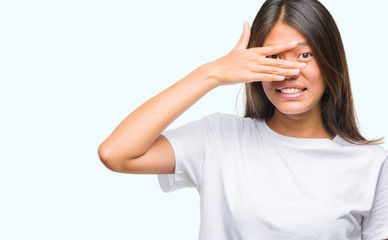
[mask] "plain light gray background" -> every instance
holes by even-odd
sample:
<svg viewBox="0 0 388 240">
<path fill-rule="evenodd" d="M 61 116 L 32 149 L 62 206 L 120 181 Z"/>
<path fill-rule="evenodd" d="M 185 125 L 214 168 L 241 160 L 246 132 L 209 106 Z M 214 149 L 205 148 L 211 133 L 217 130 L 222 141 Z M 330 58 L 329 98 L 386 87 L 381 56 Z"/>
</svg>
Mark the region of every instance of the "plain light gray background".
<svg viewBox="0 0 388 240">
<path fill-rule="evenodd" d="M 0 239 L 138 239 L 197 239 L 199 226 L 199 195 L 195 189 L 185 189 L 167 194 L 161 191 L 155 175 L 131 175 L 111 172 L 100 163 L 97 153 L 98 146 L 126 116 L 147 100 L 168 87 L 202 64 L 224 56 L 235 46 L 241 34 L 244 19 L 251 24 L 263 1 L 237 1 L 213 0 L 182 1 L 174 0 L 122 1 L 112 0 L 22 1 L 0 1 L 0 87 L 1 113 L 0 136 Z M 367 137 L 388 136 L 386 105 L 388 40 L 387 27 L 387 2 L 382 0 L 356 1 L 344 1 L 324 0 L 324 4 L 334 16 L 342 35 L 347 55 L 356 107 L 362 131 Z M 204 97 L 168 127 L 174 128 L 214 112 L 242 114 L 242 91 L 237 99 L 241 84 L 217 88 Z"/>
</svg>

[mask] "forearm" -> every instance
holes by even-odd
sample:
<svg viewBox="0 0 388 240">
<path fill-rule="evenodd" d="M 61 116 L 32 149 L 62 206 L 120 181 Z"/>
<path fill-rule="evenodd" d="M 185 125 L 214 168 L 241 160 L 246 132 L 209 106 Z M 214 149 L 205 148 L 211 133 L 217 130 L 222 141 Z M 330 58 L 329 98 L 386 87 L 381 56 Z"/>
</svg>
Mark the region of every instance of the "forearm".
<svg viewBox="0 0 388 240">
<path fill-rule="evenodd" d="M 217 80 L 211 74 L 210 70 L 207 65 L 202 65 L 191 73 L 168 88 L 143 104 L 125 118 L 105 141 L 101 145 L 99 150 L 103 151 L 108 158 L 115 159 L 133 159 L 145 153 L 160 134 L 177 118 L 202 97 L 207 93 L 218 86 Z"/>
</svg>

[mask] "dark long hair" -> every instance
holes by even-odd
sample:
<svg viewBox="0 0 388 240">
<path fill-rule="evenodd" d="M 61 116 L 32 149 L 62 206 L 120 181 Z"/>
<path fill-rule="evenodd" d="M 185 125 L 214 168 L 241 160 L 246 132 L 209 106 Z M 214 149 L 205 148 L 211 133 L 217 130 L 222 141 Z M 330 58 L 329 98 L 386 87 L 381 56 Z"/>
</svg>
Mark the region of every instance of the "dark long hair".
<svg viewBox="0 0 388 240">
<path fill-rule="evenodd" d="M 357 124 L 352 95 L 347 63 L 346 57 L 341 37 L 339 31 L 333 18 L 326 8 L 318 0 L 266 0 L 259 11 L 251 27 L 251 36 L 248 44 L 248 48 L 255 47 L 261 47 L 273 26 L 278 22 L 284 23 L 298 30 L 306 39 L 311 48 L 323 78 L 327 85 L 326 89 L 321 99 L 321 114 L 324 127 L 327 132 L 333 135 L 337 135 L 349 142 L 357 144 L 379 144 L 382 139 L 372 140 L 365 139 L 360 133 Z M 245 92 L 246 104 L 244 117 L 263 119 L 267 120 L 271 119 L 274 113 L 275 107 L 269 100 L 264 92 L 261 82 L 245 83 Z"/>
</svg>

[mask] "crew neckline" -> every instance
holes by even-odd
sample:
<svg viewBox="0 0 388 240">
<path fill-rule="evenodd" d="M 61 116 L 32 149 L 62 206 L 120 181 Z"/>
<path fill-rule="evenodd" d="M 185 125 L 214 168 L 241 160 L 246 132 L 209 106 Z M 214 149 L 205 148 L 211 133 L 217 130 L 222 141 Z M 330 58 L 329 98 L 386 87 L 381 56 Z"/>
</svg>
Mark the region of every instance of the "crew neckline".
<svg viewBox="0 0 388 240">
<path fill-rule="evenodd" d="M 256 119 L 254 120 L 258 123 L 257 124 L 261 125 L 261 130 L 264 131 L 265 135 L 268 136 L 277 141 L 279 141 L 289 145 L 294 145 L 300 147 L 319 147 L 317 148 L 326 147 L 339 147 L 337 146 L 343 145 L 343 141 L 341 137 L 337 135 L 332 139 L 326 138 L 298 138 L 286 136 L 278 133 L 271 129 L 263 119 Z"/>
</svg>

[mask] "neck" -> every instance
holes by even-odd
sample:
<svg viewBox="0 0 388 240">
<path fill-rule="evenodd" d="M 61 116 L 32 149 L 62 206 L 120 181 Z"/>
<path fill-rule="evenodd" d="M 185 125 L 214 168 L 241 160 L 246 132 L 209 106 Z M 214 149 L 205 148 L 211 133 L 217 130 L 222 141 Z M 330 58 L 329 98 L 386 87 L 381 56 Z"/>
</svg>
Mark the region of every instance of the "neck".
<svg viewBox="0 0 388 240">
<path fill-rule="evenodd" d="M 275 109 L 274 115 L 267 123 L 268 127 L 269 127 L 274 131 L 282 135 L 297 138 L 327 138 L 332 139 L 335 137 L 328 133 L 324 128 L 321 116 L 320 111 L 314 112 L 309 112 L 298 114 L 285 114 Z"/>
</svg>

